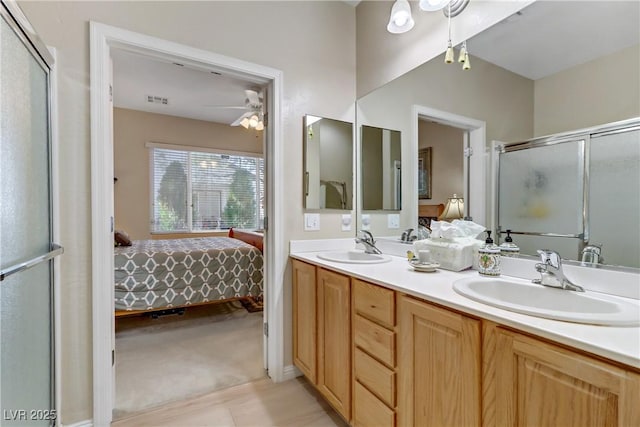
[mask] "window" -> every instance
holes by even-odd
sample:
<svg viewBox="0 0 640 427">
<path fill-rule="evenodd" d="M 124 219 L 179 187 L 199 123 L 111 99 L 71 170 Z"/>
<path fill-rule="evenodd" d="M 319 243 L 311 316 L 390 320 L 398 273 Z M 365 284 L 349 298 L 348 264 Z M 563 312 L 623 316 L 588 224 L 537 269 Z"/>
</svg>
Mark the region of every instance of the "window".
<svg viewBox="0 0 640 427">
<path fill-rule="evenodd" d="M 151 147 L 152 199 L 151 233 L 186 232 L 228 229 L 232 227 L 252 229 L 262 228 L 264 213 L 264 159 L 249 155 L 235 155 L 206 151 L 188 151 Z"/>
</svg>

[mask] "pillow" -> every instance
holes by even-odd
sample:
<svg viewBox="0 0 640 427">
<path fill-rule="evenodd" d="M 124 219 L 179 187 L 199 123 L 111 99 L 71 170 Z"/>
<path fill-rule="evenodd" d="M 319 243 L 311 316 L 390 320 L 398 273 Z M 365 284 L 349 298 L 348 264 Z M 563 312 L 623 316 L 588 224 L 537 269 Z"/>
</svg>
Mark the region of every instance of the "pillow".
<svg viewBox="0 0 640 427">
<path fill-rule="evenodd" d="M 125 231 L 121 230 L 115 230 L 114 235 L 115 242 L 116 246 L 131 246 L 132 242 L 129 236 Z"/>
</svg>

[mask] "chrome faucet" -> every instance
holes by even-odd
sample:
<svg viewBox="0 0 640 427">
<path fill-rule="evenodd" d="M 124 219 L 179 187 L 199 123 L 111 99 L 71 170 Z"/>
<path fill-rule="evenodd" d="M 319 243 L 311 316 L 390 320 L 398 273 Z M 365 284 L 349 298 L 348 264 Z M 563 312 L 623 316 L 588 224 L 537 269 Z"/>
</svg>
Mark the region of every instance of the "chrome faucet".
<svg viewBox="0 0 640 427">
<path fill-rule="evenodd" d="M 401 237 L 401 241 L 406 243 L 410 243 L 417 239 L 417 236 L 413 235 L 412 234 L 414 230 L 413 228 L 409 228 L 402 233 Z"/>
<path fill-rule="evenodd" d="M 357 243 L 363 244 L 365 248 L 365 253 L 374 254 L 383 254 L 375 245 L 375 241 L 372 234 L 368 231 L 364 230 L 361 230 L 361 236 L 356 236 L 355 241 Z"/>
<path fill-rule="evenodd" d="M 589 265 L 600 264 L 604 263 L 604 259 L 602 256 L 602 245 L 596 244 L 591 244 L 584 247 L 581 254 L 581 261 L 583 265 Z"/>
<path fill-rule="evenodd" d="M 541 278 L 532 280 L 533 283 L 551 287 L 580 292 L 584 292 L 584 288 L 571 282 L 564 274 L 562 268 L 562 260 L 559 253 L 546 249 L 541 250 L 537 250 L 542 262 L 535 265 L 536 270 L 541 274 Z"/>
</svg>

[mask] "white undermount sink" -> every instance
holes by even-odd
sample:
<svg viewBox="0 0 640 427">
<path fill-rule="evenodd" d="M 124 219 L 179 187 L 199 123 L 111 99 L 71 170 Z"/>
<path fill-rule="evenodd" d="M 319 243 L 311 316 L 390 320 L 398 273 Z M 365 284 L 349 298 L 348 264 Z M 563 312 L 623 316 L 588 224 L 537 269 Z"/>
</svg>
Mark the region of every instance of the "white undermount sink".
<svg viewBox="0 0 640 427">
<path fill-rule="evenodd" d="M 388 255 L 378 254 L 370 254 L 363 251 L 355 250 L 350 250 L 348 251 L 337 251 L 318 254 L 318 258 L 329 261 L 345 263 L 362 264 L 384 263 L 390 261 L 391 259 Z"/>
<path fill-rule="evenodd" d="M 570 322 L 614 326 L 640 326 L 640 301 L 587 291 L 583 292 L 577 292 L 547 287 L 535 284 L 523 279 L 511 278 L 491 278 L 476 277 L 457 280 L 453 284 L 453 289 L 461 295 L 476 301 L 504 309 L 534 316 Z"/>
</svg>

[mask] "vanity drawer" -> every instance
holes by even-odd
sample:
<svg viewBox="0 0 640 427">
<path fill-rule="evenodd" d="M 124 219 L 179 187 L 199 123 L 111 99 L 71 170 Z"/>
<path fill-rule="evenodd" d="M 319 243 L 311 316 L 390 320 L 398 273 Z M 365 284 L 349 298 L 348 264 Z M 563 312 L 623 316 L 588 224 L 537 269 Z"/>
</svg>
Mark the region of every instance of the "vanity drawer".
<svg viewBox="0 0 640 427">
<path fill-rule="evenodd" d="M 395 407 L 395 372 L 382 364 L 370 356 L 360 349 L 356 347 L 354 357 L 354 370 L 356 379 L 370 390 L 382 400 L 390 407 Z"/>
<path fill-rule="evenodd" d="M 384 328 L 369 320 L 361 316 L 356 314 L 354 318 L 354 325 L 353 330 L 355 346 L 364 350 L 372 356 L 391 368 L 395 367 L 395 336 L 394 332 Z"/>
<path fill-rule="evenodd" d="M 355 427 L 393 427 L 395 424 L 395 414 L 393 410 L 388 407 L 380 400 L 356 380 L 354 390 L 354 403 L 353 407 L 354 413 L 353 422 Z"/>
<path fill-rule="evenodd" d="M 391 290 L 353 278 L 352 287 L 354 306 L 356 313 L 375 321 L 391 329 L 395 326 L 395 292 Z"/>
</svg>

